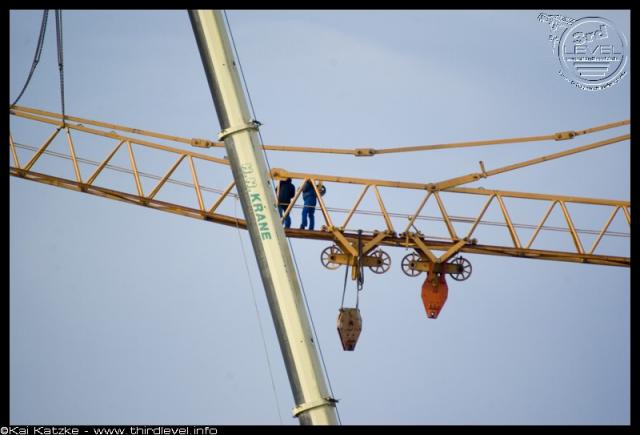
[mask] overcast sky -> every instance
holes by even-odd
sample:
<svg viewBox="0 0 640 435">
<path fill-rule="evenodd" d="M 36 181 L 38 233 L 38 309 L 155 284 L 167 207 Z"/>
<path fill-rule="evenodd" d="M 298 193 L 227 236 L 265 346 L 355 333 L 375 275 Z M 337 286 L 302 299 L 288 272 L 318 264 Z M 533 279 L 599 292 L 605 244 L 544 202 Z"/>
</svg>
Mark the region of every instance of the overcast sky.
<svg viewBox="0 0 640 435">
<path fill-rule="evenodd" d="M 294 403 L 247 233 L 228 227 L 10 177 L 10 423 L 16 424 L 298 424 L 291 414 Z M 449 281 L 449 298 L 438 320 L 427 319 L 419 294 L 424 277 L 408 278 L 399 268 L 407 249 L 385 248 L 392 260 L 391 270 L 382 276 L 367 272 L 360 302 L 364 330 L 354 352 L 342 351 L 335 326 L 343 288 L 344 269 L 326 270 L 318 260 L 328 242 L 291 240 L 343 424 L 628 424 L 630 420 L 630 268 L 466 254 L 474 269 L 465 282 Z M 625 78 L 609 89 L 591 93 L 574 87 L 559 75 L 560 64 L 549 39 L 550 25 L 537 21 L 538 13 L 607 18 L 629 39 L 629 11 L 303 11 L 228 11 L 228 16 L 265 144 L 341 148 L 393 147 L 535 135 L 581 129 L 630 118 L 630 64 Z M 216 138 L 220 128 L 186 11 L 72 11 L 63 11 L 66 113 L 72 115 L 185 137 Z M 563 141 L 363 157 L 269 152 L 269 165 L 293 171 L 428 183 L 478 171 L 479 159 L 490 169 L 629 132 L 626 127 Z M 471 187 L 630 200 L 630 141 L 623 142 L 476 182 Z M 42 10 L 10 11 L 10 102 L 22 89 L 34 55 Z M 20 105 L 60 112 L 54 17 L 51 11 L 42 58 Z M 600 230 L 611 210 L 570 207 L 577 228 Z M 548 204 L 512 201 L 509 211 L 516 222 L 536 225 Z M 11 134 L 18 143 L 39 146 L 51 131 L 12 121 Z M 389 211 L 412 214 L 423 197 L 382 190 Z M 350 208 L 359 191 L 329 183 L 325 200 L 334 207 Z M 484 200 L 452 197 L 450 214 L 475 217 Z M 32 169 L 73 178 L 72 165 L 48 157 Z M 486 227 L 476 236 L 481 244 L 509 243 L 505 228 Z M 629 237 L 602 241 L 602 254 L 629 256 Z M 571 250 L 572 242 L 568 233 L 548 234 L 541 249 Z M 232 179 L 227 168 L 200 182 L 221 189 Z M 366 230 L 385 229 L 381 217 L 360 217 L 353 223 Z M 149 159 L 146 170 L 162 175 L 171 163 Z M 76 148 L 78 154 L 98 159 L 91 141 Z M 444 224 L 428 221 L 422 231 L 437 236 Z M 630 232 L 619 214 L 609 230 Z M 563 225 L 562 214 L 556 209 L 548 225 Z M 355 285 L 348 283 L 346 303 L 354 303 Z M 119 179 L 128 192 L 136 191 L 131 178 Z M 275 389 L 271 379 L 259 325 L 263 330 Z M 231 200 L 226 206 L 229 214 L 242 212 Z M 223 149 L 197 150 L 221 158 Z M 590 247 L 595 235 L 583 234 L 582 244 Z M 527 241 L 532 230 L 518 229 L 521 240 Z M 52 145 L 53 150 L 68 152 L 64 141 Z M 373 195 L 361 207 L 375 209 Z M 498 207 L 486 219 L 501 220 Z M 293 226 L 299 226 L 300 211 L 294 210 Z M 424 215 L 438 214 L 435 202 Z M 20 149 L 21 162 L 33 153 Z M 316 229 L 324 223 L 318 211 Z"/>
</svg>

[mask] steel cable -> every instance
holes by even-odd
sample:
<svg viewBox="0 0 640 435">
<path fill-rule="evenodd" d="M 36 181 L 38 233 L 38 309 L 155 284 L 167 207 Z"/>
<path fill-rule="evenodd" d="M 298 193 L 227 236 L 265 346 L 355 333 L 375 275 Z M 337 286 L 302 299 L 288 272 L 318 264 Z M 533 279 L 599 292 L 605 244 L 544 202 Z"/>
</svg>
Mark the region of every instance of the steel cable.
<svg viewBox="0 0 640 435">
<path fill-rule="evenodd" d="M 44 38 L 46 30 L 48 15 L 49 10 L 45 9 L 43 14 L 38 41 L 31 68 L 26 81 L 21 91 L 15 101 L 11 105 L 10 107 L 14 107 L 23 95 L 27 88 L 39 62 L 43 47 Z"/>
</svg>

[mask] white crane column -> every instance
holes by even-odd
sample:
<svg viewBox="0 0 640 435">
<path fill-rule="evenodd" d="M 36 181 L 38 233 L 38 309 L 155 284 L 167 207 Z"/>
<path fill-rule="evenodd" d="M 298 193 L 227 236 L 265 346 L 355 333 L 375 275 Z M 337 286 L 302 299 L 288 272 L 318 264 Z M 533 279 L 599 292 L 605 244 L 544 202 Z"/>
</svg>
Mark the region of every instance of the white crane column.
<svg viewBox="0 0 640 435">
<path fill-rule="evenodd" d="M 296 405 L 292 413 L 299 418 L 300 424 L 321 425 L 334 425 L 338 423 L 334 399 L 330 397 L 325 377 L 319 357 L 291 254 L 277 208 L 275 194 L 261 149 L 262 145 L 257 134 L 258 126 L 251 118 L 235 58 L 221 12 L 210 10 L 188 11 L 204 67 L 222 131 L 219 138 L 224 141 L 233 174 L 274 323 Z"/>
</svg>

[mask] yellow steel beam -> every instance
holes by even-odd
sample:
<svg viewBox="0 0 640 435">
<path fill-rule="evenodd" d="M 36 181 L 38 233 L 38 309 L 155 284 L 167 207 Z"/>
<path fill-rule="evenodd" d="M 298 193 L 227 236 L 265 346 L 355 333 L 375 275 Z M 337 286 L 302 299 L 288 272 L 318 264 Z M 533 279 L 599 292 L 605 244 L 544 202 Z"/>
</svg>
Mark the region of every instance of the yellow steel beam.
<svg viewBox="0 0 640 435">
<path fill-rule="evenodd" d="M 440 263 L 444 263 L 452 256 L 459 252 L 462 247 L 467 243 L 465 240 L 460 240 L 454 244 L 443 254 L 439 257 L 438 256 L 437 262 Z"/>
<path fill-rule="evenodd" d="M 589 254 L 592 254 L 599 243 L 601 239 L 611 223 L 618 211 L 622 207 L 615 207 L 609 218 L 599 233 L 597 237 L 594 241 L 590 250 L 589 249 Z"/>
<path fill-rule="evenodd" d="M 459 240 L 454 243 L 451 243 L 446 250 L 446 252 L 438 257 L 433 254 L 433 250 L 426 245 L 421 238 L 414 234 L 411 234 L 411 238 L 415 244 L 414 248 L 420 251 L 425 254 L 431 263 L 438 264 L 445 263 L 450 257 L 454 255 L 461 250 L 461 248 L 467 244 L 467 240 Z"/>
<path fill-rule="evenodd" d="M 70 132 L 69 128 L 65 128 L 68 143 L 71 157 L 74 169 L 75 176 L 77 181 L 80 183 L 82 183 L 81 173 L 80 172 L 77 160 L 73 143 Z"/>
<path fill-rule="evenodd" d="M 353 206 L 350 210 L 341 227 L 343 229 L 345 229 L 347 224 L 350 220 L 355 211 L 358 207 L 367 191 L 369 189 L 370 185 L 366 185 Z"/>
<path fill-rule="evenodd" d="M 94 182 L 97 177 L 112 158 L 119 149 L 120 147 L 125 141 L 121 140 L 112 150 L 107 156 L 99 165 L 94 172 L 89 178 L 86 183 L 90 185 Z"/>
<path fill-rule="evenodd" d="M 343 252 L 347 251 L 352 257 L 358 257 L 358 252 L 352 245 L 350 241 L 346 239 L 342 232 L 334 228 L 331 228 L 331 233 L 338 244 L 343 248 Z"/>
<path fill-rule="evenodd" d="M 595 205 L 626 206 L 630 206 L 630 201 L 607 199 L 582 197 L 551 194 L 544 194 L 524 192 L 510 191 L 495 189 L 471 188 L 453 188 L 446 191 L 450 192 L 471 194 L 480 195 L 499 195 L 504 198 L 508 197 L 524 199 L 547 200 L 555 200 L 573 203 L 577 203 Z"/>
<path fill-rule="evenodd" d="M 21 170 L 16 148 L 13 137 L 9 135 L 9 143 L 15 166 L 12 170 L 12 175 L 30 179 L 31 169 L 43 153 L 52 154 L 46 150 L 61 129 L 65 129 L 69 145 L 70 156 L 59 155 L 72 161 L 75 174 L 75 182 L 81 189 L 99 189 L 92 184 L 126 141 L 132 170 L 127 170 L 134 178 L 139 199 L 142 204 L 150 203 L 167 181 L 184 158 L 188 157 L 193 180 L 193 184 L 198 200 L 199 212 L 206 218 L 211 216 L 233 187 L 232 182 L 207 212 L 204 205 L 193 158 L 226 165 L 227 161 L 162 145 L 139 139 L 128 138 L 113 132 L 105 132 L 72 123 L 79 120 L 86 123 L 98 125 L 103 128 L 119 126 L 71 117 L 67 117 L 68 122 L 63 126 L 56 120 L 43 118 L 52 112 L 36 111 L 26 112 L 14 109 L 13 113 L 26 118 L 55 125 L 56 129 L 39 148 L 25 166 Z M 344 228 L 358 208 L 368 189 L 373 186 L 380 208 L 380 213 L 385 220 L 387 231 L 370 237 L 366 247 L 372 249 L 379 244 L 392 245 L 402 240 L 405 247 L 414 246 L 425 251 L 425 255 L 435 257 L 431 252 L 434 248 L 430 240 L 428 248 L 420 237 L 402 239 L 395 236 L 390 217 L 379 192 L 380 186 L 427 191 L 421 203 L 414 215 L 409 216 L 409 224 L 405 230 L 406 234 L 415 222 L 431 194 L 435 196 L 450 237 L 449 245 L 442 250 L 448 251 L 460 242 L 453 226 L 453 221 L 447 212 L 443 200 L 434 184 L 413 183 L 311 174 L 292 173 L 281 169 L 274 169 L 271 174 L 276 178 L 289 177 L 311 182 L 327 225 L 331 230 L 329 237 L 317 236 L 317 232 L 311 232 L 305 238 L 334 239 L 353 255 L 358 255 L 353 245 L 345 235 Z M 589 253 L 585 254 L 578 235 L 582 231 L 575 228 L 565 203 L 578 203 L 611 206 L 622 209 L 628 224 L 630 225 L 630 201 L 624 201 L 551 195 L 472 188 L 460 188 L 452 187 L 445 190 L 449 193 L 487 195 L 488 199 L 465 239 L 468 239 L 480 223 L 493 198 L 497 198 L 513 242 L 515 251 L 504 251 L 508 255 L 525 256 L 534 251 L 529 249 L 556 203 L 560 202 L 568 228 L 563 230 L 570 233 L 574 241 L 577 255 L 595 255 L 594 251 L 615 216 L 615 211 L 605 226 L 600 232 Z M 510 197 L 552 201 L 551 205 L 523 251 L 502 197 Z M 350 210 L 340 231 L 333 226 L 330 214 L 316 186 L 316 181 L 359 184 L 364 186 L 356 202 Z M 83 183 L 78 163 L 87 161 L 76 156 L 75 146 L 71 137 L 71 129 L 114 139 L 120 141 L 101 163 L 88 161 L 98 166 L 92 175 Z M 140 175 L 149 176 L 138 171 L 132 144 L 178 154 L 177 159 L 173 165 L 163 177 L 152 177 L 159 180 L 149 196 L 145 197 L 140 180 Z M 603 145 L 607 140 L 596 143 L 487 172 L 483 168 L 483 173 L 492 175 L 504 169 L 539 162 Z M 605 129 L 605 125 L 574 133 L 578 134 Z M 121 192 L 116 194 L 108 190 L 107 198 L 128 195 Z M 301 193 L 299 188 L 296 196 L 287 209 L 287 215 Z M 564 139 L 571 131 L 557 134 L 557 140 Z M 38 181 L 47 180 L 46 175 L 40 174 L 34 178 Z M 172 140 L 177 138 L 159 134 L 155 137 Z M 144 134 L 148 132 L 135 129 L 127 130 L 137 134 Z M 63 183 L 58 180 L 50 184 L 59 185 L 72 182 L 68 179 Z M 174 204 L 167 208 L 182 210 L 179 205 Z M 592 257 L 579 257 L 584 262 L 589 262 Z M 289 228 L 286 234 L 299 234 Z M 455 249 L 465 250 L 470 249 L 466 245 Z M 599 262 L 603 257 L 596 255 Z M 508 246 L 499 249 L 509 250 Z"/>
<path fill-rule="evenodd" d="M 581 242 L 573 224 L 572 220 L 564 202 L 559 202 L 563 214 L 567 223 L 577 251 L 580 254 L 584 252 Z"/>
<path fill-rule="evenodd" d="M 403 233 L 406 233 L 411 227 L 422 210 L 432 193 L 430 190 L 429 192 L 427 192 L 417 209 L 416 212 L 409 217 L 409 222 L 403 231 Z"/>
<path fill-rule="evenodd" d="M 65 120 L 110 129 L 152 137 L 179 142 L 189 145 L 192 140 L 176 136 L 164 134 L 151 131 L 128 127 L 117 124 L 102 122 L 79 117 L 72 116 L 65 114 Z M 12 107 L 12 108 L 16 115 L 21 116 L 24 114 L 31 114 L 62 120 L 62 115 L 57 113 L 17 105 Z M 221 144 L 222 148 L 224 145 L 222 142 Z"/>
<path fill-rule="evenodd" d="M 312 177 L 309 181 L 311 184 L 315 192 L 317 201 L 320 207 L 322 212 L 325 219 L 326 225 L 329 227 L 333 227 L 333 224 L 329 214 L 322 199 L 322 196 L 318 190 L 316 184 L 316 179 L 315 181 Z"/>
<path fill-rule="evenodd" d="M 197 200 L 198 200 L 199 209 L 204 212 L 205 208 L 204 203 L 196 171 L 192 156 L 189 155 L 188 158 L 190 170 L 192 177 L 193 184 L 195 188 Z"/>
<path fill-rule="evenodd" d="M 459 273 L 458 265 L 450 263 L 444 263 L 434 264 L 427 261 L 422 260 L 418 260 L 414 262 L 412 269 L 422 272 L 427 272 L 450 273 Z"/>
<path fill-rule="evenodd" d="M 193 159 L 191 158 L 190 166 L 192 166 L 192 177 L 194 180 L 194 184 L 190 184 L 185 182 L 180 182 L 176 180 L 168 179 L 167 182 L 182 185 L 186 187 L 190 187 L 195 188 L 196 196 L 201 190 L 200 186 L 197 180 L 197 176 L 195 173 L 195 166 L 191 165 Z M 79 162 L 85 163 L 100 167 L 109 161 L 110 157 L 107 157 L 103 163 L 101 163 L 83 158 L 77 157 L 75 159 Z M 475 229 L 483 215 L 487 207 L 486 204 L 479 217 L 475 219 L 473 226 L 466 238 L 469 238 Z M 45 151 L 44 154 L 48 154 L 60 158 L 71 160 L 73 159 L 69 156 L 58 152 Z M 125 168 L 111 165 L 106 165 L 106 167 L 133 175 L 133 171 Z M 153 178 L 160 182 L 161 178 L 162 177 L 138 171 L 141 177 Z M 465 222 L 470 222 L 474 220 L 471 218 L 457 216 L 453 217 L 449 216 L 451 220 L 459 220 Z M 507 227 L 507 223 L 481 221 L 482 225 L 495 224 Z M 38 149 L 36 148 L 14 143 L 14 148 L 21 147 L 35 151 Z M 327 211 L 342 212 L 347 212 L 347 209 L 333 208 L 331 209 L 327 208 Z M 416 217 L 425 218 L 423 217 L 417 216 L 415 215 L 401 215 L 410 220 L 415 221 Z M 544 227 L 545 230 L 559 230 L 569 232 L 569 229 Z M 370 211 L 363 211 L 360 213 L 370 214 Z M 586 231 L 576 229 L 576 232 L 580 233 Z M 514 224 L 514 226 L 524 226 L 521 224 Z M 203 205 L 200 205 L 200 209 L 204 210 Z M 91 178 L 87 184 L 91 184 Z M 216 189 L 206 188 L 208 190 L 214 190 Z M 431 192 L 427 192 L 427 196 L 432 193 Z M 399 213 L 395 215 L 401 216 Z M 416 227 L 416 231 L 420 231 Z M 608 235 L 611 233 L 607 233 L 604 235 Z M 626 210 L 628 215 L 629 210 Z M 341 226 L 340 229 L 344 229 Z M 598 234 L 595 231 L 594 234 Z M 540 229 L 541 225 L 538 226 Z"/>
<path fill-rule="evenodd" d="M 575 133 L 576 136 L 595 132 L 626 125 L 630 125 L 630 120 L 623 120 L 620 121 L 609 123 L 577 131 Z"/>
<path fill-rule="evenodd" d="M 438 190 L 434 183 L 411 183 L 386 180 L 370 179 L 289 172 L 282 169 L 272 169 L 272 176 L 276 178 L 285 178 L 289 177 L 297 179 L 312 178 L 318 181 L 328 181 L 355 184 L 425 190 Z M 602 199 L 577 197 L 562 195 L 550 195 L 498 190 L 490 190 L 478 188 L 459 188 L 449 187 L 446 192 L 465 193 L 484 195 L 498 194 L 504 197 L 513 197 L 531 199 L 556 200 L 579 203 L 591 204 L 630 206 L 630 202 Z M 121 141 L 128 141 L 135 144 L 179 154 L 184 154 L 210 162 L 228 165 L 228 161 L 206 155 L 158 144 L 140 139 L 120 135 L 114 132 L 106 132 L 67 122 L 64 127 Z M 28 110 L 16 105 L 9 113 L 37 121 L 55 125 L 58 129 L 62 127 L 59 121 L 49 119 L 19 110 Z M 34 156 L 25 168 L 30 169 L 56 135 L 57 129 Z M 96 124 L 104 124 L 104 126 L 121 127 L 114 124 L 100 123 L 91 121 Z M 77 119 L 85 122 L 90 121 L 79 118 L 66 116 L 68 120 Z M 505 168 L 500 168 L 486 173 L 492 175 Z M 35 113 L 52 113 L 32 109 L 28 109 Z M 129 129 L 141 135 L 145 130 Z M 166 139 L 177 137 L 157 134 Z M 542 156 L 540 159 L 558 158 L 551 156 Z M 600 142 L 587 147 L 602 146 Z M 574 149 L 560 153 L 578 152 Z M 619 126 L 629 122 L 621 121 Z M 528 164 L 527 161 L 516 165 Z M 620 138 L 628 138 L 628 135 Z M 601 127 L 593 127 L 597 129 Z"/>
<path fill-rule="evenodd" d="M 385 206 L 378 189 L 374 184 L 374 191 L 376 195 L 380 208 L 387 227 L 387 230 L 392 233 L 394 232 L 394 229 L 388 214 Z"/>
<path fill-rule="evenodd" d="M 166 146 L 149 141 L 128 136 L 120 135 L 113 131 L 107 132 L 83 126 L 82 124 L 75 124 L 66 122 L 64 127 L 104 137 L 110 138 L 116 140 L 122 140 L 151 148 L 158 149 L 174 153 L 190 155 L 197 158 L 219 164 L 229 165 L 228 160 L 205 155 L 182 149 Z M 62 126 L 59 122 L 26 113 L 17 113 L 13 110 L 10 110 L 11 113 L 21 117 L 57 126 L 59 130 Z"/>
<path fill-rule="evenodd" d="M 149 199 L 152 199 L 173 173 L 186 156 L 185 154 L 181 154 L 178 158 L 170 168 L 165 174 L 158 182 L 152 191 L 148 196 Z"/>
<path fill-rule="evenodd" d="M 488 171 L 486 171 L 486 176 L 491 176 L 528 166 L 552 160 L 601 147 L 630 139 L 630 134 L 626 134 L 588 144 L 563 151 L 543 156 L 503 167 Z"/>
<path fill-rule="evenodd" d="M 466 238 L 470 238 L 472 234 L 473 233 L 480 222 L 485 213 L 489 206 L 492 201 L 496 196 L 494 193 L 487 198 L 487 200 L 483 206 L 480 213 L 474 221 L 474 222 L 467 235 Z"/>
<path fill-rule="evenodd" d="M 628 224 L 631 225 L 630 221 L 631 219 L 630 215 L 629 206 L 623 206 L 622 208 L 626 219 Z"/>
<path fill-rule="evenodd" d="M 438 263 L 438 259 L 437 258 L 433 253 L 431 249 L 424 243 L 422 239 L 415 234 L 411 233 L 413 234 L 410 234 L 410 238 L 412 239 L 415 244 L 416 248 L 418 249 L 425 254 L 432 263 Z"/>
<path fill-rule="evenodd" d="M 447 212 L 438 192 L 435 192 L 434 195 L 436 199 L 437 203 L 446 225 L 449 233 L 452 240 L 457 240 L 458 238 L 452 223 Z"/>
<path fill-rule="evenodd" d="M 519 248 L 520 244 L 515 231 L 515 226 L 511 221 L 508 215 L 508 213 L 500 195 L 496 195 L 495 191 L 489 191 L 494 193 L 490 196 L 481 213 L 475 220 L 470 232 L 466 237 L 469 238 L 481 220 L 490 202 L 494 196 L 498 197 L 503 214 L 505 217 L 505 224 L 508 228 L 511 236 L 514 242 L 514 247 Z M 416 215 L 410 217 L 413 223 L 419 216 L 419 212 L 431 193 L 435 195 L 439 201 L 439 206 L 443 216 L 443 220 L 447 223 L 451 240 L 455 242 L 458 238 L 454 230 L 451 218 L 448 216 L 441 197 L 437 192 L 427 192 L 427 196 L 423 200 Z M 131 162 L 131 166 L 132 170 L 127 171 L 133 175 L 136 182 L 136 187 L 140 196 L 144 197 L 144 193 L 140 181 L 140 177 L 141 173 L 137 170 L 135 159 L 133 155 L 133 150 L 131 144 L 127 140 L 127 145 Z M 94 173 L 84 185 L 90 185 L 94 182 L 95 178 L 106 165 L 117 151 L 122 142 L 120 142 L 98 167 Z M 329 212 L 322 199 L 319 199 L 322 210 L 329 227 L 333 227 L 333 226 Z M 195 167 L 193 167 L 193 158 L 189 155 L 192 168 L 192 175 L 194 178 L 193 188 L 194 187 L 198 196 L 201 187 L 197 181 L 197 176 L 195 172 Z M 608 201 L 608 205 L 614 205 L 621 202 L 619 201 L 593 200 L 588 198 L 581 202 L 594 203 L 602 205 Z M 159 179 L 159 182 L 153 193 L 154 196 L 165 182 L 169 181 L 169 177 L 165 175 L 165 177 L 153 177 Z M 212 212 L 219 205 L 229 192 L 231 185 L 215 203 L 211 210 Z M 529 243 L 526 247 L 528 248 L 537 235 L 545 221 L 544 218 L 534 233 Z M 555 197 L 555 196 L 532 194 L 528 194 L 528 196 L 538 199 L 547 199 Z M 572 233 L 572 237 L 576 240 L 575 236 L 578 231 L 570 226 L 565 231 Z M 384 204 L 381 204 L 382 215 L 385 216 L 387 221 L 389 220 L 389 215 L 384 208 Z M 629 210 L 625 207 L 623 209 L 628 222 L 630 222 Z M 61 154 L 60 156 L 71 159 L 73 161 L 79 161 L 80 159 L 74 156 L 68 157 Z M 198 200 L 201 209 L 204 211 L 204 207 L 201 203 L 201 195 L 200 193 Z M 470 193 L 478 193 L 478 191 L 483 191 L 483 189 L 479 189 L 475 191 L 472 190 Z M 581 201 L 581 198 L 575 198 L 571 197 L 572 200 Z M 576 244 L 576 248 L 579 254 L 580 245 Z M 317 189 L 316 192 L 319 198 L 322 198 Z M 353 213 L 356 209 L 357 205 L 352 208 Z M 517 196 L 512 191 L 510 196 Z M 181 158 L 180 156 L 186 156 L 182 153 L 179 157 L 178 162 Z M 310 178 L 305 178 L 305 180 L 309 179 L 312 181 L 316 181 Z M 358 200 L 359 202 L 362 198 L 362 193 Z M 92 162 L 88 162 L 97 165 L 97 162 Z M 41 150 L 44 154 L 43 148 L 41 146 Z M 86 159 L 82 159 L 82 161 L 86 161 Z M 78 173 L 76 177 L 77 180 Z"/>
<path fill-rule="evenodd" d="M 225 189 L 222 193 L 220 197 L 216 200 L 208 212 L 209 214 L 213 214 L 214 212 L 219 206 L 229 193 L 231 190 L 235 185 L 235 181 L 231 181 L 231 182 Z"/>
<path fill-rule="evenodd" d="M 435 190 L 447 190 L 460 185 L 469 183 L 485 178 L 502 173 L 541 163 L 604 146 L 630 139 L 630 135 L 628 134 L 600 141 L 590 144 L 547 155 L 521 162 L 480 173 L 473 173 L 435 183 L 432 188 Z"/>
<path fill-rule="evenodd" d="M 224 215 L 207 212 L 182 205 L 169 203 L 153 199 L 146 201 L 140 196 L 96 186 L 88 186 L 83 183 L 32 171 L 10 167 L 10 175 L 15 177 L 99 196 L 122 201 L 201 220 L 205 220 L 225 225 L 244 229 L 246 225 L 244 220 Z M 476 254 L 505 256 L 591 264 L 630 267 L 631 261 L 629 257 L 602 255 L 544 250 L 540 250 L 475 244 L 466 244 L 460 248 L 460 252 L 464 252 Z M 408 244 L 404 237 L 389 234 L 379 244 L 392 247 L 423 246 L 429 251 L 447 251 L 457 243 L 425 239 L 412 234 L 410 238 L 412 244 Z M 340 238 L 353 256 L 358 254 L 343 234 L 336 230 L 330 231 L 306 231 L 294 229 L 287 229 L 286 234 L 290 237 L 318 240 L 332 241 L 336 238 Z M 361 236 L 365 243 L 372 240 L 374 236 L 365 235 Z M 350 238 L 355 238 L 358 234 L 349 234 Z M 427 248 L 427 244 L 432 248 Z"/>
<path fill-rule="evenodd" d="M 333 263 L 341 265 L 354 265 L 354 257 L 347 254 L 336 254 L 329 259 Z M 361 265 L 367 267 L 373 267 L 381 265 L 381 261 L 379 257 L 369 256 L 364 255 L 361 259 Z"/>
<path fill-rule="evenodd" d="M 321 153 L 361 156 L 434 150 L 520 143 L 537 141 L 574 139 L 574 137 L 630 124 L 630 120 L 623 120 L 576 131 L 567 131 L 543 135 L 487 140 L 459 142 L 454 143 L 412 146 L 402 147 L 341 149 L 337 148 L 272 145 L 264 145 L 262 149 L 277 151 Z M 224 143 L 205 139 L 192 139 L 124 126 L 116 124 L 97 121 L 65 114 L 65 120 L 105 128 L 178 142 L 194 146 L 194 141 L 205 143 L 205 147 L 224 147 Z M 62 119 L 62 114 L 16 105 L 11 108 L 11 114 L 25 117 L 30 114 L 53 119 L 44 122 L 59 124 Z"/>
<path fill-rule="evenodd" d="M 559 201 L 552 201 L 546 212 L 534 231 L 531 236 L 531 237 L 526 246 L 526 248 L 529 248 L 537 236 L 540 230 L 546 221 L 552 210 Z"/>
<path fill-rule="evenodd" d="M 496 198 L 497 199 L 502 212 L 503 216 L 508 227 L 509 232 L 515 247 L 519 248 L 521 247 L 520 242 L 515 229 L 512 223 L 509 215 L 505 205 L 501 197 L 502 196 L 497 195 Z"/>
<path fill-rule="evenodd" d="M 559 200 L 567 202 L 598 205 L 625 206 L 631 206 L 629 201 L 582 197 L 562 195 L 533 193 L 490 189 L 465 187 L 467 188 L 451 188 L 446 190 L 446 192 L 459 193 L 463 193 L 488 196 L 493 195 L 499 195 L 503 197 L 509 197 L 527 199 L 550 200 Z M 292 172 L 279 168 L 272 168 L 272 176 L 277 179 L 289 178 L 296 179 L 302 179 L 309 177 L 319 181 L 364 185 L 368 184 L 385 187 L 392 187 L 405 189 L 426 190 L 432 190 L 432 184 L 393 181 L 389 180 L 349 177 L 315 174 Z"/>
<path fill-rule="evenodd" d="M 44 152 L 49 145 L 54 139 L 62 128 L 60 125 L 45 141 L 32 157 L 27 164 L 22 168 L 29 171 Z"/>
<path fill-rule="evenodd" d="M 138 193 L 140 197 L 144 197 L 144 193 L 142 188 L 138 171 L 131 143 L 127 140 L 128 153 L 129 153 L 131 168 L 133 172 L 135 183 Z"/>
<path fill-rule="evenodd" d="M 377 234 L 374 237 L 364 245 L 362 249 L 362 254 L 365 255 L 369 253 L 369 252 L 377 247 L 383 239 L 385 239 L 389 233 L 385 232 L 381 232 Z"/>
<path fill-rule="evenodd" d="M 9 140 L 10 148 L 12 155 L 14 161 L 15 167 L 20 168 L 21 166 L 17 155 L 17 151 L 11 134 L 9 136 Z"/>
<path fill-rule="evenodd" d="M 521 143 L 534 141 L 557 140 L 571 139 L 576 136 L 604 130 L 630 124 L 630 120 L 623 120 L 594 127 L 578 131 L 563 132 L 546 135 L 513 138 L 464 142 L 430 145 L 403 147 L 380 149 L 374 149 L 372 154 L 378 154 L 421 151 L 443 149 L 471 147 L 490 145 L 498 145 L 516 143 Z"/>
</svg>

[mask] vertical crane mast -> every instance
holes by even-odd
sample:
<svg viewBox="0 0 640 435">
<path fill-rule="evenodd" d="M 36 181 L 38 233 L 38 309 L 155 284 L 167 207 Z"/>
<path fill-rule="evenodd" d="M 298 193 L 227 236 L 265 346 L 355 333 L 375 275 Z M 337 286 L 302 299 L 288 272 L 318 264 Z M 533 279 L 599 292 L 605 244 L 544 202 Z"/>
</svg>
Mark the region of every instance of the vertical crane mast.
<svg viewBox="0 0 640 435">
<path fill-rule="evenodd" d="M 312 337 L 312 332 L 290 252 L 276 206 L 276 199 L 257 132 L 259 124 L 251 119 L 237 66 L 221 12 L 208 10 L 188 11 L 221 127 L 220 139 L 224 141 L 233 174 L 274 323 L 296 405 L 292 413 L 299 418 L 300 424 L 319 425 L 338 425 L 334 399 L 330 397 L 318 352 Z"/>
</svg>

